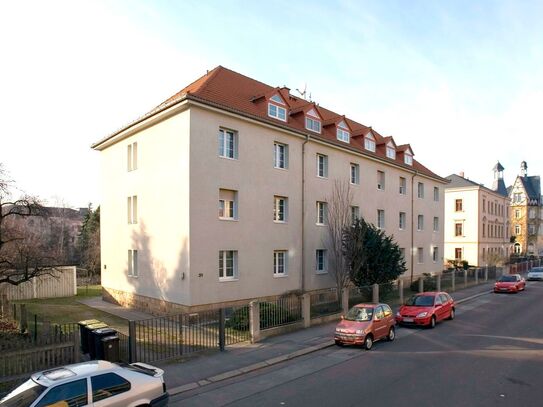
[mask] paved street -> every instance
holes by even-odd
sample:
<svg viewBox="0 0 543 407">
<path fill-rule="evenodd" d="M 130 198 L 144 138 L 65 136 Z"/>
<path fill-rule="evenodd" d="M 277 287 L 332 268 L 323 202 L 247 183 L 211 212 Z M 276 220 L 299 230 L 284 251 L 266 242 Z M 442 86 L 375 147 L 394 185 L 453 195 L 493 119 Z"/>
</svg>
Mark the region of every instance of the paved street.
<svg viewBox="0 0 543 407">
<path fill-rule="evenodd" d="M 395 343 L 378 342 L 370 352 L 357 348 L 330 348 L 246 375 L 173 396 L 170 406 L 334 406 L 358 406 L 368 404 L 395 406 L 543 406 L 543 283 L 530 282 L 526 291 L 516 295 L 498 294 L 485 295 L 459 306 L 456 320 L 439 323 L 435 330 L 400 328 Z"/>
</svg>

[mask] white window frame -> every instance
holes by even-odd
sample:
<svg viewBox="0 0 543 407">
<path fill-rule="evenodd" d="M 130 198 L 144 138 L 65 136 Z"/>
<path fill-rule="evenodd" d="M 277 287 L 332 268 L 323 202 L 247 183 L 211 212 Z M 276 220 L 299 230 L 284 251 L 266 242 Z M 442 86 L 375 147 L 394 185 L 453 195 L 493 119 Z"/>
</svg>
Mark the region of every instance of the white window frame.
<svg viewBox="0 0 543 407">
<path fill-rule="evenodd" d="M 377 189 L 380 190 L 384 191 L 385 189 L 386 180 L 386 176 L 384 171 L 377 170 Z"/>
<path fill-rule="evenodd" d="M 219 189 L 218 210 L 218 218 L 221 220 L 238 220 L 238 202 L 237 204 L 238 196 L 237 191 L 233 190 L 225 189 Z M 225 195 L 233 192 L 233 199 L 227 199 L 223 196 L 221 198 L 221 191 L 225 191 Z"/>
<path fill-rule="evenodd" d="M 321 133 L 321 122 L 319 119 L 312 117 L 306 116 L 305 119 L 305 125 L 306 129 L 316 133 Z"/>
<path fill-rule="evenodd" d="M 288 145 L 283 143 L 274 142 L 274 168 L 281 169 L 288 169 Z"/>
<path fill-rule="evenodd" d="M 381 229 L 385 229 L 385 221 L 386 223 L 385 216 L 385 210 L 381 209 L 378 209 L 377 212 L 377 228 Z"/>
<path fill-rule="evenodd" d="M 417 189 L 417 197 L 421 199 L 424 199 L 424 183 L 420 182 L 418 182 Z"/>
<path fill-rule="evenodd" d="M 288 272 L 288 251 L 284 250 L 274 250 L 273 267 L 273 273 L 274 277 L 283 277 L 287 276 Z"/>
<path fill-rule="evenodd" d="M 377 151 L 376 150 L 376 144 L 375 140 L 370 138 L 366 136 L 364 140 L 364 145 L 366 150 L 373 152 Z"/>
<path fill-rule="evenodd" d="M 387 158 L 394 159 L 396 159 L 396 151 L 394 147 L 392 146 L 387 145 L 386 150 L 386 154 Z"/>
<path fill-rule="evenodd" d="M 464 226 L 463 222 L 455 222 L 454 227 L 454 231 L 455 237 L 463 237 L 464 235 Z M 460 225 L 460 233 L 458 233 L 457 226 Z"/>
<path fill-rule="evenodd" d="M 137 159 L 137 142 L 133 142 L 135 143 L 128 144 L 127 147 L 127 171 L 132 171 L 137 169 L 138 160 Z"/>
<path fill-rule="evenodd" d="M 288 198 L 281 196 L 274 196 L 274 222 L 279 223 L 286 223 L 288 219 Z"/>
<path fill-rule="evenodd" d="M 238 254 L 237 250 L 219 250 L 219 263 L 218 267 L 219 275 L 219 281 L 230 281 L 238 279 Z M 227 261 L 229 261 L 229 257 L 231 257 L 232 267 L 231 275 L 227 275 L 228 273 L 228 268 Z"/>
<path fill-rule="evenodd" d="M 337 130 L 336 136 L 338 140 L 346 143 L 350 143 L 350 134 L 348 130 L 338 127 Z"/>
<path fill-rule="evenodd" d="M 317 201 L 316 204 L 316 224 L 322 226 L 327 224 L 328 212 L 327 203 L 323 201 Z"/>
<path fill-rule="evenodd" d="M 219 128 L 218 141 L 219 157 L 234 160 L 238 160 L 238 134 L 236 131 L 223 128 Z"/>
<path fill-rule="evenodd" d="M 351 221 L 353 224 L 355 223 L 356 219 L 360 218 L 360 210 L 359 206 L 352 205 L 351 207 L 350 205 L 351 213 Z"/>
<path fill-rule="evenodd" d="M 327 250 L 325 249 L 317 249 L 316 252 L 316 264 L 315 269 L 317 274 L 325 274 L 328 272 L 327 265 L 328 260 L 327 257 Z M 321 259 L 322 257 L 322 261 L 321 263 Z"/>
<path fill-rule="evenodd" d="M 424 215 L 420 214 L 419 214 L 417 218 L 417 230 L 419 231 L 423 231 L 424 229 Z"/>
<path fill-rule="evenodd" d="M 268 116 L 277 119 L 281 121 L 286 122 L 287 120 L 286 108 L 276 105 L 278 104 L 272 103 L 268 103 Z"/>
<path fill-rule="evenodd" d="M 317 177 L 322 178 L 328 178 L 328 156 L 323 154 L 317 153 L 316 155 L 317 173 Z"/>
<path fill-rule="evenodd" d="M 360 183 L 360 165 L 355 163 L 350 163 L 350 183 L 353 185 L 359 185 Z"/>
<path fill-rule="evenodd" d="M 138 222 L 138 204 L 137 195 L 135 195 L 127 197 L 127 212 L 128 224 L 137 224 Z"/>
<path fill-rule="evenodd" d="M 407 193 L 407 179 L 403 177 L 399 177 L 399 193 L 402 195 L 406 195 Z"/>
<path fill-rule="evenodd" d="M 438 187 L 434 187 L 434 200 L 435 202 L 439 202 L 439 189 Z"/>
<path fill-rule="evenodd" d="M 128 277 L 133 277 L 137 278 L 139 276 L 138 263 L 138 250 L 134 249 L 128 249 L 128 262 L 127 273 Z"/>
<path fill-rule="evenodd" d="M 433 230 L 434 232 L 438 232 L 439 230 L 439 217 L 434 217 L 433 220 Z"/>
<path fill-rule="evenodd" d="M 515 235 L 518 236 L 522 234 L 522 230 L 521 225 L 517 224 L 514 227 Z"/>
<path fill-rule="evenodd" d="M 418 247 L 417 250 L 417 263 L 420 264 L 424 264 L 424 251 L 422 247 Z"/>
<path fill-rule="evenodd" d="M 406 213 L 404 212 L 399 212 L 399 230 L 405 230 L 406 228 Z"/>
<path fill-rule="evenodd" d="M 413 155 L 409 154 L 405 153 L 407 154 L 404 154 L 404 163 L 411 166 L 413 165 Z"/>
</svg>

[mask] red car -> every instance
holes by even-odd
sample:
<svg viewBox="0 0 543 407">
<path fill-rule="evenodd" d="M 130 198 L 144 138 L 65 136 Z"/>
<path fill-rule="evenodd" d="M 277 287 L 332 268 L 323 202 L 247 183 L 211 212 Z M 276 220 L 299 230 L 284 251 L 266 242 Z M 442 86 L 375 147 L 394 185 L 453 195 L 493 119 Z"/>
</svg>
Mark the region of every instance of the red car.
<svg viewBox="0 0 543 407">
<path fill-rule="evenodd" d="M 358 304 L 351 308 L 338 324 L 336 327 L 334 338 L 336 345 L 341 346 L 346 344 L 361 345 L 368 350 L 372 348 L 374 341 L 386 338 L 389 341 L 393 341 L 395 337 L 395 322 L 391 308 L 386 304 Z"/>
<path fill-rule="evenodd" d="M 454 301 L 448 293 L 444 292 L 424 292 L 412 296 L 405 304 L 401 306 L 396 315 L 396 322 L 401 325 L 428 326 L 426 327 L 434 328 L 437 322 L 446 319 L 454 320 L 455 314 L 455 305 Z"/>
<path fill-rule="evenodd" d="M 510 275 L 504 275 L 499 278 L 496 282 L 494 288 L 494 292 L 498 293 L 501 292 L 510 292 L 517 293 L 522 290 L 526 290 L 525 289 L 526 284 L 524 279 L 518 274 L 514 274 Z"/>
</svg>

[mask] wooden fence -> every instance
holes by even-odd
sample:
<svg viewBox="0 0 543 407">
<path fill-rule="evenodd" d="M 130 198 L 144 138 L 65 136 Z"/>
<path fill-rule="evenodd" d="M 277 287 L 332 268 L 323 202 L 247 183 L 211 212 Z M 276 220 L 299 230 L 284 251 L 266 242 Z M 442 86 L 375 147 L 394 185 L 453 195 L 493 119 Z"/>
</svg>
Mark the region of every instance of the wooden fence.
<svg viewBox="0 0 543 407">
<path fill-rule="evenodd" d="M 76 266 L 64 266 L 56 268 L 50 275 L 45 275 L 36 277 L 29 281 L 16 286 L 6 285 L 5 292 L 9 301 L 18 300 L 22 300 L 40 298 L 67 297 L 77 295 Z"/>
</svg>

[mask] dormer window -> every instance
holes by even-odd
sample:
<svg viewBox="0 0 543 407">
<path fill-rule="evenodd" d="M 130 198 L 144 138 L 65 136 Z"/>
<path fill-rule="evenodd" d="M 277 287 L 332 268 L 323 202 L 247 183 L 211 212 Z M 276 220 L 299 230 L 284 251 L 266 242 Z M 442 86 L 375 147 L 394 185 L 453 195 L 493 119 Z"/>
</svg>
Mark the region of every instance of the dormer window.
<svg viewBox="0 0 543 407">
<path fill-rule="evenodd" d="M 395 159 L 396 157 L 396 151 L 394 147 L 390 144 L 386 146 L 386 156 L 391 159 Z"/>
<path fill-rule="evenodd" d="M 371 134 L 368 134 L 365 138 L 365 149 L 369 151 L 375 152 L 376 148 L 376 145 L 375 140 Z"/>
<path fill-rule="evenodd" d="M 320 119 L 318 115 L 314 109 L 311 109 L 310 111 L 306 113 L 306 120 L 305 118 L 306 129 L 317 133 L 321 133 L 321 123 Z"/>
<path fill-rule="evenodd" d="M 268 104 L 268 114 L 269 116 L 286 122 L 286 108 L 279 105 L 285 105 L 281 98 L 277 95 L 275 95 L 270 98 L 270 102 Z"/>
<path fill-rule="evenodd" d="M 405 153 L 404 158 L 404 163 L 408 165 L 413 165 L 413 156 L 411 154 Z"/>
<path fill-rule="evenodd" d="M 349 143 L 350 141 L 350 134 L 347 126 L 344 121 L 342 121 L 338 124 L 337 129 L 337 139 L 344 142 Z"/>
</svg>

